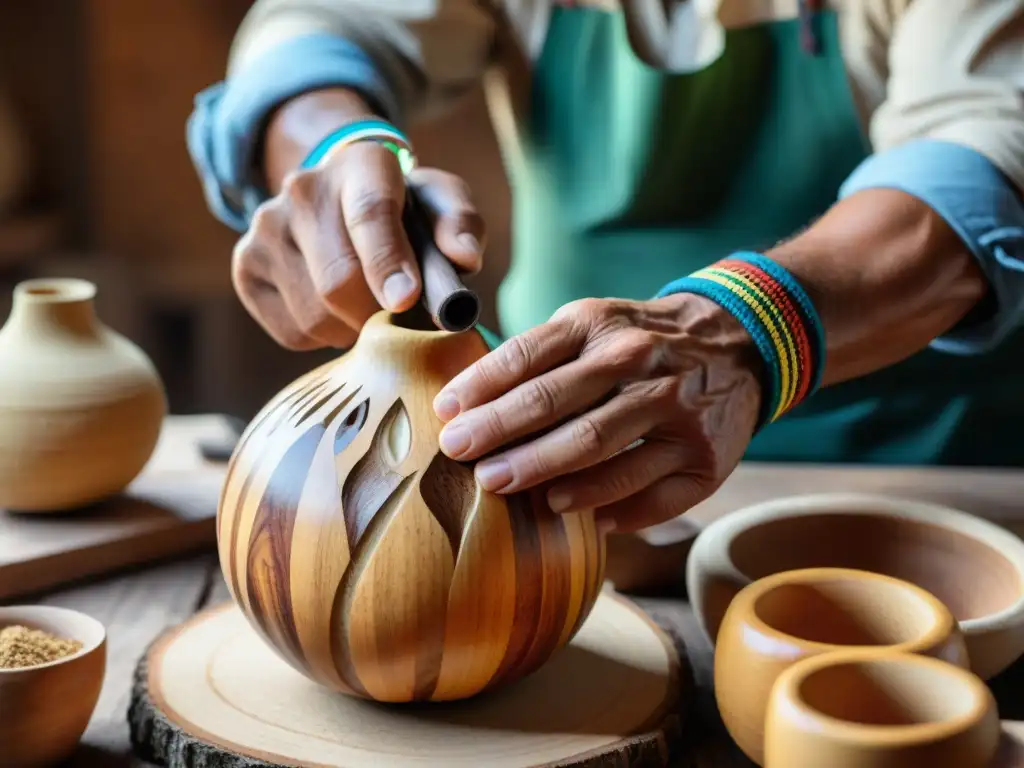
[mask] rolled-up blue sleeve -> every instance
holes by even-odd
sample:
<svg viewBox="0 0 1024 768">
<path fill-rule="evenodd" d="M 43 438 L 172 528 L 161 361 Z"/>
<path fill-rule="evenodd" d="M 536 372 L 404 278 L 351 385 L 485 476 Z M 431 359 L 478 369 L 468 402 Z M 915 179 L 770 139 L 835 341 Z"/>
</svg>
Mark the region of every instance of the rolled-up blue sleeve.
<svg viewBox="0 0 1024 768">
<path fill-rule="evenodd" d="M 290 39 L 266 51 L 224 81 L 211 86 L 198 94 L 186 130 L 188 149 L 201 181 L 208 206 L 218 219 L 237 231 L 245 231 L 257 206 L 268 197 L 267 191 L 255 172 L 254 153 L 263 127 L 272 111 L 287 100 L 308 91 L 329 87 L 348 87 L 358 91 L 386 118 L 397 119 L 398 108 L 392 91 L 371 60 L 359 47 L 342 38 L 327 34 L 311 34 Z"/>
<path fill-rule="evenodd" d="M 898 189 L 919 199 L 941 216 L 958 234 L 976 259 L 990 286 L 993 310 L 964 322 L 930 344 L 935 350 L 955 354 L 980 354 L 993 349 L 1021 324 L 1024 313 L 1024 205 L 1015 187 L 984 154 L 957 143 L 920 138 L 873 155 L 863 162 L 850 176 L 839 191 L 842 198 L 869 188 Z"/>
</svg>

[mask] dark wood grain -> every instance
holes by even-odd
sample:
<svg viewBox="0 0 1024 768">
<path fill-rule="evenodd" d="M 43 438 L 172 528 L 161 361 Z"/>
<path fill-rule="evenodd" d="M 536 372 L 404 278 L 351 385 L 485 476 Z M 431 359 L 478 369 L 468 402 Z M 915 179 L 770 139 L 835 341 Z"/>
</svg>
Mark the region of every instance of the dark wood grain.
<svg viewBox="0 0 1024 768">
<path fill-rule="evenodd" d="M 537 636 L 544 577 L 540 535 L 541 531 L 536 521 L 536 513 L 525 496 L 515 495 L 508 498 L 509 516 L 514 544 L 515 574 L 515 609 L 512 630 L 504 657 L 491 682 L 492 686 L 502 684 L 521 667 L 525 667 L 531 644 Z"/>
<path fill-rule="evenodd" d="M 476 493 L 474 475 L 470 468 L 449 458 L 439 452 L 430 463 L 423 474 L 419 484 L 420 492 L 426 505 L 444 531 L 450 544 L 453 557 L 457 560 L 466 523 L 472 511 Z"/>
<path fill-rule="evenodd" d="M 399 399 L 391 407 L 379 424 L 369 448 L 345 480 L 342 489 L 342 506 L 351 552 L 357 548 L 367 529 L 376 516 L 409 477 L 396 472 L 385 460 L 385 443 L 387 439 L 387 429 L 399 412 L 404 411 L 404 405 Z M 307 475 L 304 467 L 302 476 Z"/>
<path fill-rule="evenodd" d="M 284 424 L 309 400 L 316 397 L 327 384 L 327 377 L 319 377 L 303 383 L 280 397 L 276 402 L 272 402 L 254 419 L 252 424 L 242 436 L 226 471 L 229 479 L 242 472 L 237 463 L 240 457 L 246 455 L 246 449 L 253 436 L 263 434 L 262 429 L 271 434 Z M 228 573 L 233 595 L 240 594 L 240 574 L 236 566 L 238 555 L 239 535 L 228 536 L 228 550 L 226 562 L 222 562 Z M 257 476 L 250 468 L 243 473 L 244 479 L 238 495 L 240 501 L 231 516 L 231 531 L 237 531 L 244 508 L 244 500 L 248 498 L 253 483 Z M 269 449 L 272 443 L 264 442 L 257 450 L 253 460 L 258 461 Z M 218 520 L 218 541 L 224 529 L 223 521 Z"/>
<path fill-rule="evenodd" d="M 265 635 L 279 635 L 293 663 L 306 667 L 296 629 L 291 598 L 290 563 L 292 532 L 306 474 L 329 422 L 323 421 L 312 426 L 292 444 L 274 471 L 257 509 L 248 546 L 246 575 L 252 615 Z"/>
<path fill-rule="evenodd" d="M 570 607 L 572 572 L 557 565 L 572 559 L 566 527 L 568 519 L 552 512 L 548 507 L 544 490 L 533 489 L 521 496 L 527 506 L 535 510 L 534 524 L 538 527 L 542 578 L 542 590 L 540 602 L 536 607 L 536 616 L 531 622 L 536 628 L 533 640 L 519 668 L 532 671 L 548 660 L 563 641 L 566 618 L 572 615 Z M 594 578 L 595 586 L 601 582 Z"/>
</svg>

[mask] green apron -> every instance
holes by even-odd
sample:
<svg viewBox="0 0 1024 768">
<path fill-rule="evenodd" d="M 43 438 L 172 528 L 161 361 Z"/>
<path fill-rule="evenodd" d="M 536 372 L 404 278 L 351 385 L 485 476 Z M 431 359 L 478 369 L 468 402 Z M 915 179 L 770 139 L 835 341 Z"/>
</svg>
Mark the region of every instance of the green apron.
<svg viewBox="0 0 1024 768">
<path fill-rule="evenodd" d="M 814 56 L 801 49 L 799 20 L 774 22 L 726 32 L 726 52 L 706 69 L 690 74 L 665 73 L 640 61 L 629 43 L 624 14 L 591 8 L 554 8 L 545 47 L 534 70 L 529 121 L 523 141 L 524 162 L 508 170 L 514 191 L 514 260 L 498 296 L 504 335 L 519 333 L 545 321 L 561 305 L 582 297 L 650 298 L 665 284 L 738 250 L 764 250 L 808 225 L 835 201 L 839 186 L 869 152 L 850 93 L 833 12 L 819 12 L 820 51 Z M 996 353 L 972 359 L 925 351 L 884 371 L 823 390 L 757 435 L 746 456 L 751 460 L 934 464 L 1024 465 L 1024 444 L 1016 438 L 1024 403 L 1014 386 L 1024 345 L 1018 337 Z"/>
</svg>

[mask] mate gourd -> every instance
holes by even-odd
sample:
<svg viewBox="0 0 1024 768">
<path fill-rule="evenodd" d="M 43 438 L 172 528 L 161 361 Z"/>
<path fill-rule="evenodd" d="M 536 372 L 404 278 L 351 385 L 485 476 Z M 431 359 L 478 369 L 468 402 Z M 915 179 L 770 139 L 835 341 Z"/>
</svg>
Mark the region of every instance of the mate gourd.
<svg viewBox="0 0 1024 768">
<path fill-rule="evenodd" d="M 437 448 L 441 423 L 432 410 L 432 399 L 454 375 L 487 353 L 487 346 L 476 330 L 456 333 L 402 327 L 401 317 L 382 312 L 369 319 L 352 351 L 296 380 L 268 403 L 246 429 L 232 457 L 218 514 L 219 556 L 232 595 L 257 632 L 292 666 L 319 683 L 342 692 L 385 702 L 454 700 L 513 681 L 535 670 L 573 637 L 590 612 L 603 582 L 605 544 L 590 512 L 557 515 L 548 508 L 542 490 L 502 497 L 485 491 L 475 481 L 471 465 L 450 460 Z"/>
</svg>

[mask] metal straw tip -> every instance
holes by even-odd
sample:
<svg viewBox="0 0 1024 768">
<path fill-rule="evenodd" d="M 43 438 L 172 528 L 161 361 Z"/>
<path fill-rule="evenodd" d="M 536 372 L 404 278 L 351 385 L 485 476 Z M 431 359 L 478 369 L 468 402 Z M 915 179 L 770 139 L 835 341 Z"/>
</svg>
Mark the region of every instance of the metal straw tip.
<svg viewBox="0 0 1024 768">
<path fill-rule="evenodd" d="M 476 293 L 466 288 L 451 293 L 441 304 L 437 312 L 437 321 L 443 330 L 454 332 L 463 332 L 473 327 L 478 322 L 480 311 L 480 302 Z"/>
</svg>

